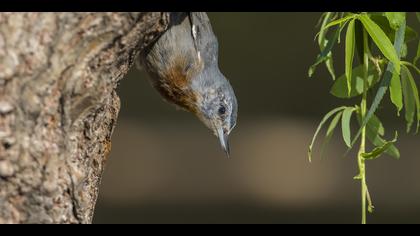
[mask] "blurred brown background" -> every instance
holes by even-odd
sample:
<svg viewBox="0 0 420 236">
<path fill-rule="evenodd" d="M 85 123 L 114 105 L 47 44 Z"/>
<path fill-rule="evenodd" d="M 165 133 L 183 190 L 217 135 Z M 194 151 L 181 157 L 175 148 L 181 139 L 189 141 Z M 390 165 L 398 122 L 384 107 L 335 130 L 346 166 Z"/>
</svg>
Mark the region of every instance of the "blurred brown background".
<svg viewBox="0 0 420 236">
<path fill-rule="evenodd" d="M 231 135 L 231 159 L 226 159 L 216 138 L 192 115 L 165 103 L 149 84 L 144 73 L 134 69 L 120 84 L 121 110 L 117 126 L 113 136 L 112 152 L 103 177 L 94 222 L 99 223 L 360 223 L 360 183 L 352 178 L 358 173 L 354 152 L 343 158 L 345 150 L 341 135 L 337 131 L 323 159 L 316 153 L 313 162 L 309 163 L 307 157 L 307 147 L 318 124 L 324 114 L 337 105 L 351 104 L 358 100 L 347 101 L 338 99 L 328 93 L 332 82 L 323 66 L 319 67 L 313 79 L 307 79 L 307 70 L 319 52 L 314 37 L 317 31 L 315 27 L 321 13 L 209 13 L 220 47 L 220 67 L 234 87 L 239 103 L 239 114 L 238 123 Z M 387 96 L 380 112 L 389 136 L 398 128 L 400 138 L 397 145 L 402 153 L 399 161 L 386 156 L 367 164 L 368 182 L 376 209 L 374 214 L 368 216 L 368 223 L 420 223 L 420 157 L 418 153 L 419 137 L 405 133 L 404 118 L 393 118 L 395 113 Z M 335 54 L 337 74 L 342 74 L 344 57 L 339 53 Z M 411 20 L 410 24 L 419 26 L 417 22 Z M 338 50 L 342 53 L 343 41 Z"/>
</svg>

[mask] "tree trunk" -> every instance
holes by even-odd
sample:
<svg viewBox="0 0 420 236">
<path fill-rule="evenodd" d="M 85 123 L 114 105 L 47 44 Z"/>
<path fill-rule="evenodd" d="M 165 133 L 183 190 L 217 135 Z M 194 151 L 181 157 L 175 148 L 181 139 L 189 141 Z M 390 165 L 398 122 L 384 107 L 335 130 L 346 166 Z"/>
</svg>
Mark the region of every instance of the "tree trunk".
<svg viewBox="0 0 420 236">
<path fill-rule="evenodd" d="M 169 13 L 0 13 L 0 223 L 91 223 L 102 172 L 111 147 L 111 136 L 119 112 L 120 102 L 115 90 L 119 81 L 127 72 L 138 53 L 152 42 L 168 27 Z"/>
</svg>

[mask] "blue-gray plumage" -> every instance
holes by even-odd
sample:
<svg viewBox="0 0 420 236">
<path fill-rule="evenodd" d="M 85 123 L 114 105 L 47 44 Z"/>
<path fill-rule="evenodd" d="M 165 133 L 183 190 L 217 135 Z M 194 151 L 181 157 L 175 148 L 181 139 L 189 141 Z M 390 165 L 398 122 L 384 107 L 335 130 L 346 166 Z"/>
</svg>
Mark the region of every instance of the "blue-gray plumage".
<svg viewBox="0 0 420 236">
<path fill-rule="evenodd" d="M 212 30 L 211 25 L 206 13 L 200 12 L 192 12 L 190 13 L 172 13 L 168 30 L 149 48 L 142 55 L 142 62 L 147 72 L 149 73 L 152 84 L 167 101 L 195 114 L 208 128 L 210 128 L 219 139 L 222 146 L 227 155 L 230 153 L 228 141 L 228 136 L 236 124 L 238 106 L 234 92 L 229 82 L 220 71 L 218 65 L 218 44 L 217 39 Z"/>
</svg>

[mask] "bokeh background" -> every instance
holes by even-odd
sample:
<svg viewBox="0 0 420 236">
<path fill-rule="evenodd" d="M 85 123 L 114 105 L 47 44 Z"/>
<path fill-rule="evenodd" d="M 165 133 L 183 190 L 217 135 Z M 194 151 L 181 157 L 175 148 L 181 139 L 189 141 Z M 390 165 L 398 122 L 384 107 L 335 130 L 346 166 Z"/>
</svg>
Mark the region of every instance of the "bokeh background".
<svg viewBox="0 0 420 236">
<path fill-rule="evenodd" d="M 322 13 L 209 13 L 215 33 L 218 37 L 220 46 L 220 67 L 233 86 L 239 102 L 239 116 L 237 125 L 231 136 L 231 159 L 227 159 L 219 146 L 218 140 L 191 114 L 178 110 L 164 102 L 148 82 L 145 73 L 134 68 L 121 83 L 118 90 L 121 100 L 121 113 L 113 136 L 112 151 L 104 173 L 94 219 L 94 223 L 360 223 L 360 183 L 352 178 L 357 174 L 355 151 L 344 157 L 345 148 L 340 133 L 336 133 L 324 157 L 320 158 L 317 151 L 312 164 L 307 161 L 307 149 L 317 125 L 324 114 L 335 106 L 357 102 L 337 99 L 328 93 L 332 83 L 324 66 L 320 66 L 312 80 L 307 77 L 307 69 L 313 62 L 318 52 L 314 36 L 318 30 L 314 27 Z M 367 164 L 368 183 L 376 209 L 374 214 L 368 216 L 368 223 L 420 223 L 420 174 L 419 137 L 411 134 L 406 134 L 403 117 L 395 118 L 395 111 L 386 97 L 379 111 L 390 139 L 395 129 L 400 131 L 398 146 L 401 152 L 401 160 L 396 160 L 386 156 Z M 342 42 L 335 57 L 337 75 L 343 73 Z M 416 28 L 419 22 L 410 21 Z"/>
</svg>

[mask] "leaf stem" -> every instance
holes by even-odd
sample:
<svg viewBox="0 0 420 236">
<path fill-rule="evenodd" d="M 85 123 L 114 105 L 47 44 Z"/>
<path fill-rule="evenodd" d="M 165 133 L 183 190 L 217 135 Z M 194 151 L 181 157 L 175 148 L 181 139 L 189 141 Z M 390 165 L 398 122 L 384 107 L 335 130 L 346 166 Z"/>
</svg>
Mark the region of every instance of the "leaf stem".
<svg viewBox="0 0 420 236">
<path fill-rule="evenodd" d="M 366 127 L 363 127 L 361 134 L 361 142 L 358 154 L 358 160 L 359 172 L 361 184 L 362 210 L 362 224 L 366 224 L 366 209 L 367 211 L 366 203 L 367 195 L 366 174 L 366 170 L 365 161 L 361 153 L 365 153 L 366 133 Z M 368 34 L 365 28 L 363 31 L 363 67 L 364 79 L 363 94 L 361 104 L 361 115 L 363 121 L 365 117 L 367 110 L 367 93 L 368 83 L 369 55 Z"/>
</svg>

